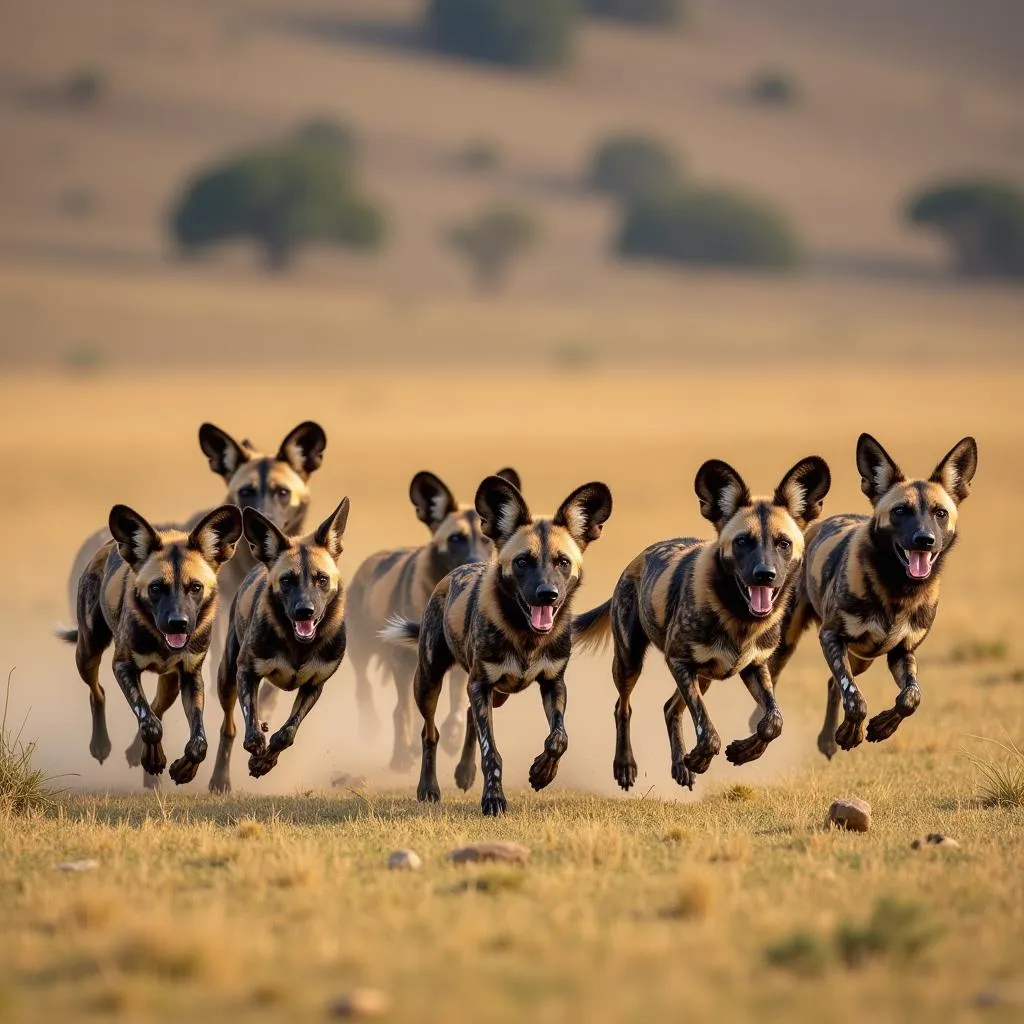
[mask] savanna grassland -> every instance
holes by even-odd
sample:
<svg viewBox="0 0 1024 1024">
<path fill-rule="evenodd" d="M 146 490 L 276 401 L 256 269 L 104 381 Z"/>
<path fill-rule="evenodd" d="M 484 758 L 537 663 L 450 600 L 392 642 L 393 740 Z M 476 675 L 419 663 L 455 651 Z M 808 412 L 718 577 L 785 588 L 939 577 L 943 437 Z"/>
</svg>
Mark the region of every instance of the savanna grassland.
<svg viewBox="0 0 1024 1024">
<path fill-rule="evenodd" d="M 1020 7 L 1011 1 L 822 4 L 806 0 L 696 0 L 679 32 L 647 32 L 589 23 L 568 68 L 540 77 L 437 58 L 412 33 L 415 0 L 183 0 L 0 3 L 0 672 L 12 671 L 6 726 L 29 742 L 55 793 L 32 813 L 0 809 L 0 1021 L 322 1020 L 355 988 L 383 992 L 390 1021 L 878 1020 L 1013 1021 L 1024 1013 L 1024 807 L 994 803 L 975 759 L 1011 764 L 1000 743 L 1024 742 L 1020 529 L 1024 291 L 955 280 L 939 242 L 900 221 L 909 191 L 944 174 L 1024 175 Z M 345 664 L 271 776 L 251 781 L 237 747 L 232 797 L 206 795 L 212 756 L 192 785 L 147 793 L 122 756 L 135 722 L 104 663 L 114 756 L 101 767 L 88 757 L 88 695 L 51 624 L 68 621 L 67 572 L 78 544 L 121 501 L 158 521 L 184 516 L 224 496 L 195 440 L 203 419 L 269 449 L 304 418 L 320 420 L 330 441 L 312 485 L 311 523 L 351 496 L 342 577 L 377 549 L 426 540 L 405 495 L 413 472 L 432 468 L 468 503 L 482 475 L 513 464 L 535 511 L 550 511 L 578 483 L 606 480 L 616 507 L 600 541 L 588 549 L 581 609 L 605 599 L 626 561 L 654 539 L 706 532 L 691 485 L 706 457 L 729 459 L 756 491 L 768 491 L 800 456 L 817 451 L 833 466 L 826 512 L 867 509 L 853 465 L 856 435 L 871 430 L 911 474 L 925 474 L 961 435 L 977 436 L 981 463 L 946 577 L 937 625 L 919 655 L 923 705 L 892 739 L 824 761 L 816 751 L 827 673 L 810 635 L 778 685 L 786 728 L 760 761 L 735 770 L 720 757 L 691 794 L 672 783 L 661 707 L 672 681 L 653 655 L 634 695 L 638 787 L 624 796 L 612 781 L 613 697 L 608 653 L 574 660 L 568 673 L 568 750 L 553 788 L 540 796 L 522 788 L 545 731 L 538 693 L 519 695 L 495 716 L 512 806 L 498 822 L 479 816 L 479 790 L 458 797 L 443 761 L 441 806 L 418 806 L 412 777 L 389 773 L 391 691 L 377 687 L 382 735 L 357 735 L 352 676 Z M 323 114 L 352 125 L 361 141 L 360 175 L 388 211 L 390 241 L 374 256 L 310 250 L 288 275 L 268 276 L 245 246 L 187 265 L 169 252 L 165 215 L 176 191 L 195 168 Z M 613 258 L 614 208 L 580 186 L 587 154 L 605 134 L 629 128 L 667 140 L 691 180 L 742 188 L 777 205 L 807 244 L 808 267 L 791 276 L 666 271 Z M 441 236 L 446 224 L 492 199 L 525 203 L 539 216 L 540 239 L 499 295 L 479 296 Z M 515 839 L 533 851 L 524 867 L 454 867 L 445 854 L 466 840 Z M 752 73 L 776 65 L 796 77 L 801 99 L 789 109 L 758 109 L 743 94 Z M 746 734 L 751 698 L 734 679 L 711 688 L 708 707 L 724 741 Z M 830 800 L 854 795 L 871 801 L 875 822 L 866 836 L 823 830 Z M 84 69 L 104 83 L 98 102 L 74 107 L 53 99 L 62 81 Z M 872 712 L 890 705 L 896 691 L 883 665 L 862 678 Z M 501 152 L 495 169 L 470 175 L 455 157 L 480 140 Z M 386 869 L 394 848 L 412 847 L 425 861 L 415 874 Z M 186 740 L 182 714 L 169 711 L 164 744 L 173 758 Z M 934 831 L 954 837 L 961 847 L 912 850 L 911 840 Z M 58 864 L 93 859 L 94 870 L 64 873 Z M 206 730 L 215 736 L 220 712 L 209 699 Z"/>
</svg>

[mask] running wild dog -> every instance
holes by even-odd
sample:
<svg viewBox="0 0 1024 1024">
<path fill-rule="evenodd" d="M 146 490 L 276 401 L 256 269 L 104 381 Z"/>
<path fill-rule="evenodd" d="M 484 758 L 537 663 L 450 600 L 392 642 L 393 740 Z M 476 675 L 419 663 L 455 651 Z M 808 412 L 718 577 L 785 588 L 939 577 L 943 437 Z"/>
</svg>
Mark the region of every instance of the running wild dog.
<svg viewBox="0 0 1024 1024">
<path fill-rule="evenodd" d="M 274 768 L 282 752 L 293 745 L 299 726 L 321 696 L 325 684 L 338 668 L 345 653 L 344 593 L 337 564 L 349 513 L 349 500 L 345 497 L 334 511 L 311 535 L 291 539 L 254 508 L 243 509 L 243 530 L 258 565 L 243 582 L 231 610 L 231 626 L 218 676 L 218 693 L 224 716 L 217 759 L 209 789 L 215 792 L 230 792 L 230 756 L 235 733 L 234 708 L 236 698 L 241 707 L 245 733 L 243 747 L 250 754 L 249 775 L 260 778 Z M 268 741 L 264 735 L 268 727 L 257 709 L 257 692 L 261 680 L 296 695 L 290 716 Z"/>
<path fill-rule="evenodd" d="M 786 473 L 771 497 L 755 498 L 734 468 L 717 459 L 703 463 L 694 481 L 702 515 L 714 525 L 718 536 L 710 542 L 688 537 L 657 543 L 644 550 L 626 567 L 609 601 L 573 620 L 576 643 L 598 647 L 610 630 L 613 641 L 613 678 L 619 696 L 615 707 L 616 745 L 613 766 L 614 778 L 625 791 L 632 787 L 638 775 L 630 735 L 630 696 L 639 677 L 648 648 L 653 643 L 664 655 L 678 689 L 664 705 L 674 781 L 692 790 L 696 775 L 705 772 L 722 745 L 701 698 L 712 682 L 738 673 L 762 712 L 754 734 L 729 744 L 725 755 L 736 766 L 758 758 L 782 730 L 783 718 L 774 695 L 768 661 L 780 640 L 782 618 L 798 582 L 804 547 L 803 528 L 819 516 L 830 485 L 830 471 L 822 458 L 809 455 Z M 684 707 L 689 710 L 696 732 L 696 745 L 687 753 L 682 728 Z"/>
<path fill-rule="evenodd" d="M 394 679 L 398 697 L 394 713 L 394 742 L 391 770 L 406 771 L 414 765 L 415 753 L 411 734 L 414 711 L 413 681 L 416 665 L 416 653 L 381 641 L 379 633 L 394 616 L 419 621 L 434 587 L 453 569 L 466 564 L 488 561 L 494 551 L 491 540 L 483 534 L 475 507 L 460 505 L 447 485 L 432 472 L 418 472 L 410 483 L 409 496 L 419 520 L 431 531 L 430 541 L 423 546 L 382 551 L 368 557 L 358 568 L 347 590 L 348 659 L 355 670 L 361 730 L 367 736 L 380 731 L 367 670 L 374 657 Z M 466 677 L 456 665 L 449 674 L 450 712 L 441 729 L 441 745 L 450 753 L 458 752 L 465 726 Z M 520 479 L 514 469 L 506 468 L 496 474 L 521 489 Z"/>
<path fill-rule="evenodd" d="M 234 505 L 219 507 L 203 517 L 189 533 L 168 529 L 157 530 L 128 506 L 116 505 L 110 512 L 109 525 L 113 540 L 96 552 L 79 581 L 77 600 L 77 628 L 59 631 L 60 638 L 76 644 L 76 661 L 81 678 L 89 686 L 92 715 L 91 753 L 101 764 L 111 753 L 105 710 L 105 693 L 98 676 L 101 656 L 113 640 L 113 673 L 137 719 L 142 742 L 141 761 L 149 778 L 161 774 L 167 764 L 162 745 L 162 716 L 180 694 L 191 732 L 182 757 L 172 763 L 168 774 L 177 785 L 191 781 L 207 753 L 207 742 L 203 722 L 204 692 L 202 666 L 208 650 L 217 602 L 217 572 L 232 556 L 242 530 L 242 515 Z M 143 691 L 140 673 L 151 670 L 159 674 L 158 692 L 151 707 Z"/>
<path fill-rule="evenodd" d="M 456 662 L 468 673 L 470 710 L 462 755 L 454 775 L 463 791 L 472 787 L 476 772 L 474 744 L 478 736 L 483 776 L 482 812 L 486 815 L 504 814 L 507 804 L 502 785 L 502 761 L 493 737 L 492 708 L 501 706 L 509 696 L 537 681 L 550 731 L 543 750 L 530 767 L 529 781 L 537 791 L 552 783 L 568 743 L 564 722 L 566 691 L 564 676 L 572 647 L 571 604 L 582 577 L 583 552 L 599 535 L 612 510 L 612 496 L 605 483 L 589 483 L 573 491 L 551 518 L 534 518 L 519 490 L 507 480 L 493 475 L 482 482 L 474 499 L 483 532 L 497 547 L 496 559 L 459 566 L 437 585 L 427 604 L 422 621 L 395 619 L 383 632 L 385 640 L 419 646 L 414 685 L 416 702 L 423 716 L 421 772 L 417 795 L 420 802 L 440 800 L 435 760 L 439 736 L 434 715 L 444 675 Z"/>
<path fill-rule="evenodd" d="M 872 514 L 833 515 L 807 531 L 807 559 L 797 596 L 784 624 L 783 640 L 770 665 L 775 677 L 786 665 L 803 631 L 813 622 L 818 624 L 820 644 L 829 670 L 827 708 L 817 748 L 830 759 L 839 748 L 850 750 L 864 740 L 867 705 L 853 679 L 884 655 L 899 692 L 893 707 L 875 715 L 867 724 L 866 739 L 875 743 L 891 736 L 904 718 L 914 713 L 921 700 L 915 653 L 936 619 L 942 569 L 956 541 L 959 507 L 969 493 L 979 460 L 975 438 L 965 436 L 942 459 L 927 480 L 909 480 L 877 440 L 865 432 L 857 441 L 856 456 L 862 490 L 873 506 Z M 842 724 L 838 724 L 839 707 L 845 709 Z"/>
</svg>

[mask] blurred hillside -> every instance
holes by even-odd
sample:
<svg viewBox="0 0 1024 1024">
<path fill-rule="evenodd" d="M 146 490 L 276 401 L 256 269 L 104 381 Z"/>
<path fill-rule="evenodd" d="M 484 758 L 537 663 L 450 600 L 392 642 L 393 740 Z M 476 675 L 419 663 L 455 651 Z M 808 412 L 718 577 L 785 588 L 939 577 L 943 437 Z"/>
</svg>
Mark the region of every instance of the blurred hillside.
<svg viewBox="0 0 1024 1024">
<path fill-rule="evenodd" d="M 964 285 L 949 277 L 947 252 L 935 236 L 908 228 L 900 214 L 909 193 L 926 182 L 952 174 L 989 174 L 1024 182 L 1024 8 L 1013 0 L 862 0 L 694 0 L 679 30 L 654 31 L 589 21 L 565 70 L 531 75 L 443 58 L 425 50 L 418 32 L 419 0 L 35 0 L 30 5 L 6 0 L 0 39 L 0 302 L 2 363 L 86 368 L 201 355 L 208 361 L 271 358 L 283 353 L 366 362 L 394 359 L 448 363 L 504 356 L 510 345 L 570 367 L 598 360 L 705 360 L 766 351 L 792 357 L 924 352 L 932 359 L 1006 358 L 1017 354 L 1024 296 L 1018 288 Z M 323 249 L 303 253 L 287 278 L 270 279 L 250 246 L 233 246 L 198 264 L 178 264 L 166 233 L 167 210 L 190 174 L 240 147 L 261 144 L 322 115 L 353 126 L 361 143 L 360 179 L 388 213 L 389 244 L 372 256 Z M 583 188 L 586 160 L 602 137 L 620 130 L 645 132 L 674 146 L 687 178 L 743 190 L 773 203 L 793 224 L 810 254 L 807 270 L 794 278 L 670 270 L 617 261 L 610 249 L 618 218 L 613 204 Z M 524 204 L 536 213 L 541 232 L 500 296 L 483 301 L 442 235 L 447 226 L 496 201 Z M 762 68 L 780 68 L 799 85 L 799 101 L 778 109 L 751 102 L 746 85 Z M 476 145 L 495 154 L 489 166 L 472 169 L 459 155 Z M 68 100 L 75 82 L 95 96 Z"/>
</svg>

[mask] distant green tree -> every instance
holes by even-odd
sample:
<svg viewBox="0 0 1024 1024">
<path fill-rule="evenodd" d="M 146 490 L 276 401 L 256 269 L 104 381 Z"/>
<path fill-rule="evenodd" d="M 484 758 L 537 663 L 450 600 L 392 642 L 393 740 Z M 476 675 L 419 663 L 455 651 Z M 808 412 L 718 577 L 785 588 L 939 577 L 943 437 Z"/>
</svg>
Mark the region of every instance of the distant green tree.
<svg viewBox="0 0 1024 1024">
<path fill-rule="evenodd" d="M 957 270 L 965 276 L 1024 278 L 1024 190 L 1011 184 L 984 180 L 950 181 L 921 191 L 908 204 L 906 214 L 911 223 L 933 228 L 943 235 L 950 247 Z"/>
<path fill-rule="evenodd" d="M 453 226 L 446 233 L 447 242 L 469 263 L 477 284 L 482 290 L 492 290 L 504 284 L 512 260 L 523 254 L 535 241 L 538 232 L 536 222 L 529 212 L 516 207 L 496 205 L 484 209 L 467 221 Z"/>
<path fill-rule="evenodd" d="M 792 230 L 778 213 L 763 203 L 724 191 L 701 189 L 648 195 L 635 200 L 627 208 L 616 243 L 617 252 L 626 257 L 644 257 L 682 263 L 709 264 L 727 264 L 779 269 L 793 267 L 800 262 L 800 246 Z"/>
<path fill-rule="evenodd" d="M 171 215 L 171 232 L 185 254 L 225 240 L 248 237 L 263 247 L 269 269 L 286 269 L 297 249 L 315 241 L 370 250 L 382 243 L 385 222 L 379 209 L 357 193 L 349 173 L 330 148 L 291 141 L 243 153 L 196 175 L 186 185 Z"/>
<path fill-rule="evenodd" d="M 675 188 L 681 179 L 676 159 L 671 150 L 659 141 L 640 135 L 624 134 L 608 138 L 601 143 L 591 157 L 587 177 L 591 188 L 608 193 L 627 201 L 653 192 L 662 192 Z"/>
<path fill-rule="evenodd" d="M 354 130 L 347 124 L 335 120 L 329 117 L 317 117 L 302 123 L 294 133 L 295 140 L 324 146 L 332 150 L 339 158 L 347 163 L 353 163 L 358 152 L 358 141 Z"/>
<path fill-rule="evenodd" d="M 479 60 L 522 67 L 550 67 L 560 65 L 567 59 L 578 17 L 576 0 L 429 0 L 426 16 L 427 32 L 435 47 L 440 50 Z"/>
<path fill-rule="evenodd" d="M 587 12 L 595 15 L 643 24 L 663 25 L 676 23 L 682 19 L 685 9 L 684 0 L 584 0 L 584 5 Z"/>
</svg>

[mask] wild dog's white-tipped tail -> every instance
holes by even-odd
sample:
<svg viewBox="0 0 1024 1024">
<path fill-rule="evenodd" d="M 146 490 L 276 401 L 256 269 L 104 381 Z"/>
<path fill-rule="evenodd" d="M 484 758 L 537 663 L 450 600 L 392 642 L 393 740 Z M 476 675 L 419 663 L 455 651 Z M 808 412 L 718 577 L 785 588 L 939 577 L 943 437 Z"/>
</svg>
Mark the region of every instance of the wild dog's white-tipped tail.
<svg viewBox="0 0 1024 1024">
<path fill-rule="evenodd" d="M 611 598 L 589 611 L 574 616 L 572 623 L 572 641 L 574 650 L 596 652 L 600 651 L 607 645 L 611 635 Z"/>
<path fill-rule="evenodd" d="M 389 619 L 385 627 L 379 631 L 377 635 L 382 641 L 396 645 L 417 648 L 421 627 L 418 621 L 406 619 L 399 616 L 395 616 Z"/>
<path fill-rule="evenodd" d="M 54 635 L 61 641 L 71 644 L 77 643 L 78 636 L 78 632 L 77 628 L 69 628 L 55 623 L 52 627 Z"/>
</svg>

